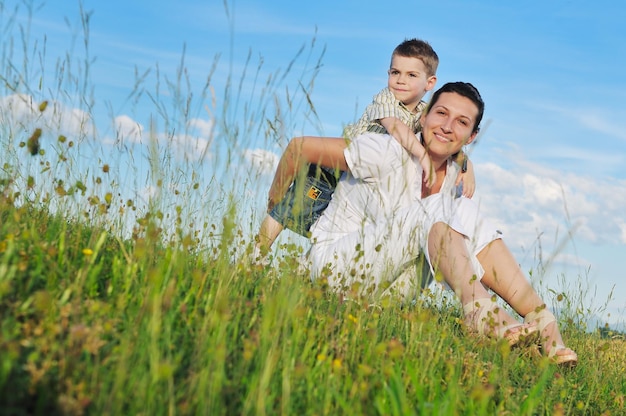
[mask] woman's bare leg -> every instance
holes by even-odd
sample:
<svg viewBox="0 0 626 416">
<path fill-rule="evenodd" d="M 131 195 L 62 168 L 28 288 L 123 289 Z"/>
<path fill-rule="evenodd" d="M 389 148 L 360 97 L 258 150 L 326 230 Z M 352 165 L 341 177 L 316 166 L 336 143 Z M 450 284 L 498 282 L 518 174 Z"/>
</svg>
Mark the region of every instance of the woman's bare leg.
<svg viewBox="0 0 626 416">
<path fill-rule="evenodd" d="M 435 223 L 431 229 L 428 242 L 429 253 L 433 267 L 443 275 L 445 281 L 459 297 L 462 304 L 467 305 L 479 299 L 489 298 L 492 296 L 481 283 L 474 273 L 467 247 L 463 236 L 444 223 Z M 520 324 L 502 308 L 498 308 L 496 322 L 504 326 Z"/>
<path fill-rule="evenodd" d="M 492 242 L 479 252 L 477 257 L 485 272 L 482 279 L 482 283 L 499 295 L 505 301 L 518 313 L 524 317 L 533 312 L 537 312 L 546 307 L 545 303 L 531 285 L 505 243 L 500 238 Z M 545 326 L 542 335 L 544 339 L 543 345 L 548 353 L 553 345 L 564 345 L 563 340 L 556 322 Z M 567 348 L 556 351 L 556 356 L 565 356 L 574 352 Z"/>
</svg>

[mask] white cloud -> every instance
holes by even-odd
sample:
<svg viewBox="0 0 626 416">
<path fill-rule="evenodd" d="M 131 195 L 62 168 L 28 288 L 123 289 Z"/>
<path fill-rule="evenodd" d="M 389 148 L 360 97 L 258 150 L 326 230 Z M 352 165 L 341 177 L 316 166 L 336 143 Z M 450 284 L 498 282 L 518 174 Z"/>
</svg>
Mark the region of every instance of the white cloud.
<svg viewBox="0 0 626 416">
<path fill-rule="evenodd" d="M 73 140 L 96 136 L 96 130 L 91 118 L 90 114 L 75 108 L 69 108 L 57 102 L 49 103 L 43 112 L 39 110 L 40 103 L 36 102 L 30 95 L 15 94 L 0 98 L 0 124 L 11 132 L 25 132 L 29 134 L 36 128 L 41 128 L 45 134 L 57 135 L 62 134 Z M 199 133 L 199 136 L 184 134 L 169 136 L 159 132 L 155 135 L 161 143 L 170 148 L 177 160 L 186 161 L 200 161 L 211 157 L 209 151 L 213 130 L 213 122 L 199 119 L 191 119 L 188 124 Z M 146 144 L 145 129 L 143 125 L 127 115 L 119 115 L 113 119 L 113 125 L 115 132 L 115 138 L 102 138 L 103 143 L 107 144 L 126 143 Z"/>
<path fill-rule="evenodd" d="M 214 129 L 214 120 L 206 120 L 195 118 L 188 121 L 188 127 L 195 129 L 201 137 L 209 139 L 213 137 Z"/>
<path fill-rule="evenodd" d="M 149 185 L 138 191 L 137 196 L 146 204 L 152 199 L 158 196 L 160 192 L 160 188 L 157 187 L 153 185 Z"/>
<path fill-rule="evenodd" d="M 77 108 L 69 108 L 58 102 L 49 102 L 44 107 L 42 103 L 36 101 L 32 96 L 25 94 L 14 94 L 0 98 L 0 121 L 4 127 L 15 133 L 25 131 L 29 133 L 36 128 L 41 128 L 43 133 L 55 136 L 62 134 L 71 139 L 78 140 L 95 135 L 96 131 L 93 121 L 89 113 Z M 39 108 L 44 108 L 43 112 Z"/>
<path fill-rule="evenodd" d="M 211 140 L 210 136 L 213 126 L 211 122 L 199 119 L 193 119 L 187 124 L 196 130 L 201 134 L 198 136 L 187 134 L 166 135 L 165 133 L 157 133 L 152 136 L 157 139 L 159 144 L 166 147 L 171 150 L 174 157 L 179 161 L 201 161 L 213 157 L 209 151 Z M 124 142 L 125 143 L 148 144 L 144 126 L 140 123 L 126 115 L 121 115 L 114 118 L 114 123 L 116 139 L 114 141 L 109 139 L 104 142 L 110 144 Z"/>
<path fill-rule="evenodd" d="M 254 173 L 261 175 L 270 175 L 274 173 L 278 164 L 279 156 L 272 152 L 261 149 L 245 149 L 243 155 L 246 161 L 251 165 L 255 172 Z"/>
<path fill-rule="evenodd" d="M 3 126 L 10 126 L 14 128 L 28 128 L 38 116 L 42 117 L 38 109 L 31 96 L 22 94 L 15 94 L 0 98 L 0 121 Z"/>
<path fill-rule="evenodd" d="M 626 125 L 624 122 L 623 113 L 611 114 L 611 110 L 600 108 L 590 108 L 586 107 L 580 108 L 574 108 L 570 105 L 559 106 L 559 105 L 544 103 L 535 103 L 535 108 L 545 110 L 556 114 L 557 119 L 561 119 L 570 123 L 574 123 L 604 136 L 615 137 L 626 141 Z M 547 119 L 553 119 L 553 117 L 548 116 Z"/>
<path fill-rule="evenodd" d="M 167 138 L 167 143 L 171 148 L 178 161 L 201 161 L 212 158 L 209 152 L 210 141 L 201 137 L 197 137 L 190 135 L 182 134 L 180 135 L 174 135 Z"/>
<path fill-rule="evenodd" d="M 562 239 L 572 239 L 571 234 L 585 242 L 597 243 L 622 244 L 626 243 L 626 215 L 623 208 L 626 204 L 626 180 L 594 178 L 584 174 L 566 174 L 550 167 L 533 164 L 518 158 L 511 162 L 511 167 L 506 169 L 494 163 L 476 164 L 476 172 L 478 188 L 475 198 L 479 200 L 484 215 L 495 220 L 504 231 L 507 239 L 513 247 L 524 247 L 540 238 L 543 243 L 556 247 Z"/>
<path fill-rule="evenodd" d="M 532 198 L 542 206 L 549 205 L 561 200 L 563 196 L 563 188 L 553 180 L 549 178 L 541 178 L 535 175 L 525 174 L 522 183 L 523 189 L 528 190 Z"/>
<path fill-rule="evenodd" d="M 59 131 L 67 135 L 77 137 L 93 137 L 96 131 L 90 114 L 82 110 L 74 108 L 70 109 L 56 102 L 53 104 L 53 109 L 58 112 L 58 117 L 54 117 L 51 119 L 58 122 L 58 127 Z"/>
<path fill-rule="evenodd" d="M 619 225 L 621 233 L 621 242 L 622 244 L 626 244 L 626 222 L 623 222 L 620 224 Z"/>
<path fill-rule="evenodd" d="M 115 117 L 114 122 L 116 138 L 115 142 L 124 142 L 128 141 L 132 143 L 142 143 L 142 139 L 144 128 L 142 125 L 126 115 L 122 115 Z"/>
<path fill-rule="evenodd" d="M 575 111 L 571 112 L 564 111 L 563 116 L 579 121 L 583 126 L 603 135 L 611 137 L 616 137 L 622 140 L 626 141 L 626 124 L 624 123 L 623 114 L 614 114 L 606 115 L 606 110 L 598 109 L 590 109 L 592 110 Z"/>
</svg>

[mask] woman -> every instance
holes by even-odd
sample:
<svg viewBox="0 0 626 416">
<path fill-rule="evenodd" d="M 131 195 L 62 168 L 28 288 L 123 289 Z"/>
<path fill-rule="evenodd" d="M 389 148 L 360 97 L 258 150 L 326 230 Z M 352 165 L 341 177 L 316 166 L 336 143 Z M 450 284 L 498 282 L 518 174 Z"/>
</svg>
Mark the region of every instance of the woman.
<svg viewBox="0 0 626 416">
<path fill-rule="evenodd" d="M 367 134 L 356 137 L 349 144 L 342 140 L 298 138 L 292 140 L 281 159 L 270 192 L 269 205 L 281 198 L 303 163 L 313 163 L 346 171 L 341 178 L 328 208 L 312 228 L 310 258 L 313 278 L 326 278 L 330 286 L 338 290 L 352 289 L 369 296 L 395 295 L 405 298 L 415 296 L 417 289 L 429 282 L 419 282 L 408 272 L 422 253 L 430 264 L 432 276 L 436 270 L 462 301 L 466 325 L 476 333 L 506 338 L 512 346 L 534 331 L 541 334 L 543 352 L 559 364 L 576 365 L 577 354 L 564 345 L 555 319 L 524 275 L 496 229 L 478 215 L 475 203 L 464 197 L 456 198 L 454 182 L 459 169 L 452 157 L 475 139 L 485 108 L 479 93 L 470 83 L 447 83 L 434 94 L 428 109 L 421 117 L 422 130 L 421 139 L 431 158 L 436 180 L 430 189 L 423 185 L 421 164 L 388 135 Z M 525 324 L 520 324 L 495 303 L 487 289 L 492 290 L 524 317 Z"/>
</svg>

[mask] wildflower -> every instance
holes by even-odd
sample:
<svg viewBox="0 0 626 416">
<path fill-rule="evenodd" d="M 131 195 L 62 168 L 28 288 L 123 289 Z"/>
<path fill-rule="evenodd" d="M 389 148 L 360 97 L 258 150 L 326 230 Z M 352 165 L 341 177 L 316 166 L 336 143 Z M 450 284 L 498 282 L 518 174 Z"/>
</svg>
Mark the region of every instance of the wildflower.
<svg viewBox="0 0 626 416">
<path fill-rule="evenodd" d="M 27 145 L 28 149 L 33 156 L 38 154 L 40 149 L 40 144 L 39 140 L 42 134 L 42 130 L 40 128 L 36 128 L 35 130 L 29 139 L 28 138 Z"/>
<path fill-rule="evenodd" d="M 89 256 L 93 255 L 93 250 L 89 248 L 84 248 L 82 251 L 82 252 L 85 256 Z"/>
<path fill-rule="evenodd" d="M 389 355 L 392 359 L 396 359 L 401 357 L 403 355 L 404 351 L 404 347 L 400 340 L 395 339 L 391 339 L 388 343 L 387 348 Z"/>
<path fill-rule="evenodd" d="M 334 360 L 333 358 L 332 365 L 333 369 L 338 370 L 342 368 L 342 363 L 341 359 L 337 358 L 335 358 Z"/>
</svg>

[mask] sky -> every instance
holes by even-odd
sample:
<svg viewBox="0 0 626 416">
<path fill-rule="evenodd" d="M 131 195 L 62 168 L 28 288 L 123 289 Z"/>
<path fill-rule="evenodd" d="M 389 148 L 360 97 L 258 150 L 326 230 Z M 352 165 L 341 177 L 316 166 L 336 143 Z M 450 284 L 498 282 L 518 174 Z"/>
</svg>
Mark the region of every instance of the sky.
<svg viewBox="0 0 626 416">
<path fill-rule="evenodd" d="M 0 43 L 4 56 L 20 62 L 20 43 L 9 44 L 28 28 L 28 45 L 35 45 L 39 53 L 30 55 L 32 62 L 42 62 L 43 70 L 28 68 L 18 91 L 0 90 L 0 108 L 10 102 L 10 94 L 20 92 L 38 98 L 53 90 L 55 75 L 64 73 L 59 61 L 91 80 L 89 90 L 67 76 L 64 86 L 73 92 L 52 96 L 57 108 L 77 123 L 87 107 L 101 142 L 85 166 L 112 157 L 138 165 L 142 137 L 152 131 L 175 149 L 173 157 L 193 161 L 199 175 L 213 175 L 223 182 L 239 182 L 244 174 L 252 231 L 259 224 L 276 160 L 289 139 L 300 134 L 338 136 L 345 125 L 356 120 L 374 95 L 385 86 L 392 49 L 406 38 L 426 39 L 439 55 L 438 86 L 449 81 L 469 81 L 479 89 L 487 106 L 481 136 L 469 151 L 476 170 L 477 189 L 475 197 L 485 215 L 496 221 L 524 270 L 530 272 L 534 283 L 545 290 L 582 293 L 581 306 L 616 327 L 626 320 L 626 91 L 623 17 L 626 9 L 622 2 L 570 0 L 508 2 L 460 0 L 418 1 L 382 6 L 380 2 L 318 0 L 314 2 L 229 0 L 143 1 L 0 1 Z M 146 171 L 134 165 L 118 173 L 146 194 L 153 192 L 145 182 Z M 186 102 L 175 93 L 182 90 L 193 99 L 182 116 L 175 110 Z M 236 141 L 223 140 L 228 134 L 238 137 Z"/>
</svg>

